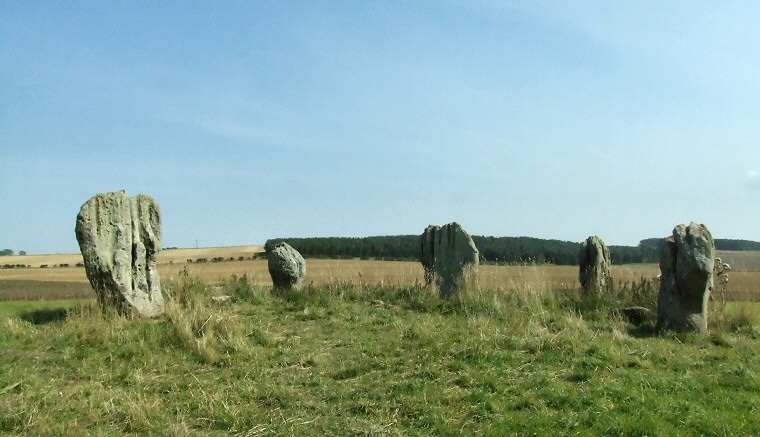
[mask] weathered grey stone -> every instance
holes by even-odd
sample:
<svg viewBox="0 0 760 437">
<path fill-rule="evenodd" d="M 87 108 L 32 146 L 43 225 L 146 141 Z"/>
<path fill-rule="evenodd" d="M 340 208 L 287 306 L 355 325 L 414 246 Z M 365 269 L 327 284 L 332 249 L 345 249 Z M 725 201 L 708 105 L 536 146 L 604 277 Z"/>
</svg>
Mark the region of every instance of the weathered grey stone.
<svg viewBox="0 0 760 437">
<path fill-rule="evenodd" d="M 634 325 L 639 326 L 648 320 L 653 319 L 654 314 L 653 311 L 648 308 L 639 306 L 632 306 L 630 307 L 622 308 L 616 311 L 621 317 L 623 317 Z"/>
<path fill-rule="evenodd" d="M 479 252 L 469 234 L 458 224 L 454 222 L 440 227 L 431 225 L 426 228 L 420 238 L 421 244 L 420 260 L 425 270 L 425 279 L 428 284 L 436 284 L 442 297 L 456 293 L 477 278 L 479 263 Z"/>
<path fill-rule="evenodd" d="M 425 230 L 421 236 L 421 251 L 420 260 L 423 266 L 426 285 L 432 285 L 435 278 L 434 266 L 435 240 L 435 235 L 441 230 L 440 226 L 433 225 L 429 225 Z"/>
<path fill-rule="evenodd" d="M 164 313 L 164 301 L 161 291 L 159 274 L 156 268 L 156 256 L 161 247 L 161 215 L 158 203 L 151 196 L 139 195 L 131 199 L 125 191 L 97 194 L 83 204 L 77 217 L 75 232 L 84 261 L 87 276 L 102 305 L 114 306 L 121 314 L 135 313 L 148 317 L 154 317 Z"/>
<path fill-rule="evenodd" d="M 672 237 L 665 238 L 661 251 L 660 259 L 661 281 L 659 293 L 657 331 L 667 330 L 707 332 L 707 305 L 713 286 L 713 273 L 715 249 L 713 238 L 705 225 L 693 223 L 689 225 L 679 225 L 674 228 Z"/>
<path fill-rule="evenodd" d="M 583 291 L 585 292 L 606 290 L 612 284 L 611 265 L 611 260 L 609 251 L 602 239 L 597 236 L 589 236 L 581 245 L 579 256 L 579 280 Z"/>
<path fill-rule="evenodd" d="M 275 246 L 268 255 L 268 268 L 275 288 L 284 289 L 300 289 L 303 285 L 306 275 L 306 264 L 304 259 L 298 251 L 286 243 L 282 242 Z"/>
</svg>

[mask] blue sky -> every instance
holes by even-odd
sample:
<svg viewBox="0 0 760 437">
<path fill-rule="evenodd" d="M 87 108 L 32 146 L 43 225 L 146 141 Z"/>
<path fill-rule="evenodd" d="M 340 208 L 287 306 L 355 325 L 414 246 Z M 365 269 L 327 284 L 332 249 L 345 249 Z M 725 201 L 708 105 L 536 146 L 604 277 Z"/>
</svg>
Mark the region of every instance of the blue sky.
<svg viewBox="0 0 760 437">
<path fill-rule="evenodd" d="M 208 246 L 258 244 L 278 236 L 359 236 L 421 233 L 426 225 L 458 221 L 474 235 L 531 236 L 578 241 L 596 233 L 609 244 L 635 244 L 643 238 L 667 235 L 677 223 L 705 222 L 716 237 L 760 240 L 760 122 L 760 6 L 755 2 L 545 2 L 471 1 L 41 2 L 0 0 L 0 195 L 6 208 L 0 218 L 0 247 L 33 253 L 76 252 L 74 225 L 79 206 L 96 193 L 124 189 L 153 195 L 162 206 L 164 246 Z"/>
</svg>

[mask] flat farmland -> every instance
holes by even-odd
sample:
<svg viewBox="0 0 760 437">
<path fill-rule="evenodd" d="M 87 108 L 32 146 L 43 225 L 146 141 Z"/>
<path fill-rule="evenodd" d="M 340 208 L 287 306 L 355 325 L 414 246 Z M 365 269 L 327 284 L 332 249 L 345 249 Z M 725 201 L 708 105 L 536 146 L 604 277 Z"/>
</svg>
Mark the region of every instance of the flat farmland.
<svg viewBox="0 0 760 437">
<path fill-rule="evenodd" d="M 337 282 L 386 284 L 391 285 L 409 285 L 423 280 L 423 268 L 419 262 L 407 261 L 352 260 L 307 259 L 307 284 L 320 285 Z M 552 288 L 571 288 L 577 285 L 578 268 L 574 266 L 535 265 L 521 266 L 504 266 L 482 265 L 480 269 L 479 283 L 482 287 L 495 288 L 506 288 L 523 284 L 547 284 Z M 272 285 L 265 259 L 230 262 L 160 266 L 161 273 L 169 277 L 177 276 L 181 270 L 187 270 L 189 274 L 210 282 L 219 281 L 237 275 L 247 274 L 256 285 Z M 653 264 L 614 266 L 614 274 L 619 280 L 626 281 L 638 280 L 642 277 L 654 277 L 658 271 L 657 266 Z"/>
<path fill-rule="evenodd" d="M 180 263 L 184 263 L 188 260 L 196 260 L 200 258 L 211 260 L 215 258 L 220 257 L 227 259 L 231 257 L 236 259 L 242 256 L 247 258 L 264 252 L 263 246 L 254 246 L 242 246 L 199 248 L 167 249 L 160 251 L 157 258 L 158 264 Z M 38 268 L 45 264 L 49 269 L 57 265 L 66 264 L 73 266 L 84 261 L 80 253 L 72 253 L 70 254 L 55 254 L 35 255 L 13 256 L 0 256 L 0 266 L 8 264 L 13 265 L 22 264 L 34 268 Z"/>
<path fill-rule="evenodd" d="M 0 269 L 0 300 L 19 299 L 63 299 L 92 296 L 84 268 L 74 266 L 83 261 L 79 254 L 0 257 L 0 264 L 23 264 L 33 266 L 26 268 Z M 163 250 L 158 256 L 158 266 L 162 279 L 171 280 L 184 271 L 209 283 L 217 283 L 235 275 L 247 275 L 255 285 L 271 286 L 266 259 L 249 259 L 263 251 L 262 246 L 239 246 L 237 247 Z M 367 283 L 393 285 L 413 284 L 423 280 L 423 270 L 419 262 L 407 261 L 352 260 L 307 259 L 307 284 L 317 286 L 329 283 Z M 531 265 L 513 266 L 482 265 L 480 269 L 479 286 L 486 288 L 506 290 L 526 285 L 562 289 L 578 288 L 578 266 Z M 718 252 L 721 259 L 733 266 L 727 291 L 733 298 L 743 300 L 760 300 L 760 252 Z M 629 264 L 613 266 L 613 276 L 616 284 L 655 278 L 659 273 L 657 264 Z M 213 258 L 222 258 L 227 261 L 212 262 Z M 52 267 L 66 263 L 69 267 Z M 203 257 L 207 262 L 196 262 Z M 39 268 L 46 263 L 48 268 Z"/>
<path fill-rule="evenodd" d="M 729 263 L 734 271 L 739 272 L 760 272 L 760 252 L 756 251 L 718 251 L 718 256 L 725 262 Z"/>
</svg>

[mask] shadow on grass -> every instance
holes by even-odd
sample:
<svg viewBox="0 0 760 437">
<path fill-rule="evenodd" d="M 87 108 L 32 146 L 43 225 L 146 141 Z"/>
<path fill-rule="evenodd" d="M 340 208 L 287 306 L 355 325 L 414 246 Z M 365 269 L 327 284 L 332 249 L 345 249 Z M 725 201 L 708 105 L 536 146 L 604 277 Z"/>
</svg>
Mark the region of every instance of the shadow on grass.
<svg viewBox="0 0 760 437">
<path fill-rule="evenodd" d="M 25 321 L 37 325 L 45 325 L 45 324 L 63 321 L 67 318 L 69 312 L 67 308 L 60 307 L 62 308 L 45 309 L 25 312 L 21 313 L 19 317 Z"/>
<path fill-rule="evenodd" d="M 657 337 L 658 335 L 655 330 L 654 324 L 650 322 L 651 323 L 644 323 L 638 326 L 636 326 L 628 330 L 628 335 L 635 338 L 646 338 Z"/>
</svg>

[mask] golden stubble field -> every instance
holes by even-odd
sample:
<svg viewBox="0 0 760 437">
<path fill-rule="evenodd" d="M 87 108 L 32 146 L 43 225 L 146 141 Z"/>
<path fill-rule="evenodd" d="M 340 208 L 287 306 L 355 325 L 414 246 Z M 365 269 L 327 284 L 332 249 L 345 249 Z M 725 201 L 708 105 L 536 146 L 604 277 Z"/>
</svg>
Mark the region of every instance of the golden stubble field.
<svg viewBox="0 0 760 437">
<path fill-rule="evenodd" d="M 264 250 L 261 246 L 238 246 L 236 247 L 164 250 L 158 255 L 159 269 L 162 279 L 169 280 L 185 270 L 191 275 L 213 284 L 235 275 L 240 276 L 246 274 L 257 285 L 272 286 L 265 259 L 250 259 Z M 0 264 L 25 264 L 33 267 L 20 269 L 0 269 L 0 300 L 5 290 L 13 289 L 17 292 L 24 287 L 36 286 L 41 289 L 54 289 L 58 285 L 81 292 L 89 287 L 84 268 L 74 266 L 82 261 L 81 254 L 61 254 L 0 257 Z M 307 284 L 318 285 L 339 282 L 397 285 L 411 284 L 423 281 L 423 270 L 420 263 L 408 261 L 341 260 L 307 259 Z M 578 286 L 578 266 L 529 265 L 525 266 L 496 266 L 484 265 L 480 267 L 479 283 L 482 287 L 507 289 L 522 285 L 541 286 L 556 289 L 574 288 Z M 760 252 L 718 252 L 721 258 L 735 269 L 731 272 L 728 292 L 743 299 L 755 300 L 760 294 Z M 613 267 L 613 276 L 616 283 L 638 281 L 644 278 L 654 278 L 660 273 L 657 264 L 627 264 Z M 200 263 L 194 262 L 200 258 L 207 258 L 208 262 Z M 217 256 L 228 261 L 211 262 Z M 67 263 L 70 267 L 52 267 Z M 46 263 L 48 268 L 39 268 Z"/>
<path fill-rule="evenodd" d="M 228 259 L 232 257 L 236 259 L 240 257 L 250 257 L 264 252 L 263 246 L 251 245 L 253 246 L 240 246 L 222 247 L 202 248 L 170 249 L 160 251 L 157 257 L 158 264 L 184 263 L 189 259 L 195 260 L 199 258 L 205 258 L 209 260 L 218 257 Z M 38 268 L 43 265 L 47 265 L 51 268 L 56 265 L 66 264 L 73 266 L 83 262 L 81 253 L 72 253 L 70 254 L 53 254 L 37 255 L 15 256 L 0 256 L 0 266 L 7 264 L 21 264 L 30 266 L 33 268 Z"/>
</svg>

